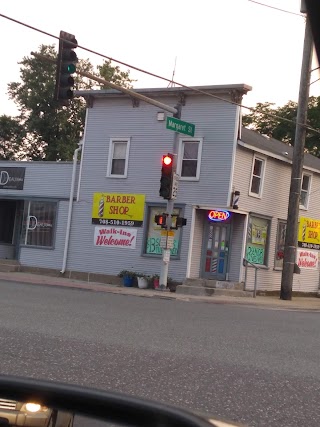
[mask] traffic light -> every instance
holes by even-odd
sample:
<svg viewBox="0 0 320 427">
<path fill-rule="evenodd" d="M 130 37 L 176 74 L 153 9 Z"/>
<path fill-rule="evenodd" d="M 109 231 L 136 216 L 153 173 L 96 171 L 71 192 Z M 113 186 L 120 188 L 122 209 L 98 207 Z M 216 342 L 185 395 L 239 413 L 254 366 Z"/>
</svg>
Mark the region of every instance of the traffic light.
<svg viewBox="0 0 320 427">
<path fill-rule="evenodd" d="M 74 50 L 78 45 L 77 41 L 74 35 L 67 33 L 63 31 L 60 31 L 59 49 L 58 53 L 57 64 L 56 78 L 55 95 L 55 100 L 59 101 L 60 105 L 69 105 L 69 100 L 73 98 L 73 93 L 74 79 L 72 76 L 76 71 L 76 64 L 78 60 L 77 56 Z"/>
<path fill-rule="evenodd" d="M 160 184 L 160 188 L 159 195 L 165 199 L 170 200 L 172 197 L 172 192 L 173 170 L 173 154 L 169 153 L 163 156 L 162 157 L 162 166 Z"/>
<path fill-rule="evenodd" d="M 176 227 L 179 228 L 185 226 L 186 226 L 187 222 L 187 219 L 182 217 L 179 217 L 178 215 L 176 223 Z"/>
<path fill-rule="evenodd" d="M 172 215 L 172 226 L 169 228 L 173 229 L 177 230 L 177 229 L 182 227 L 186 225 L 187 223 L 187 219 L 179 216 L 180 215 Z"/>
<path fill-rule="evenodd" d="M 161 226 L 161 228 L 166 228 L 166 222 L 167 214 L 163 213 L 165 214 L 157 215 L 155 215 L 155 222 L 156 224 Z"/>
</svg>

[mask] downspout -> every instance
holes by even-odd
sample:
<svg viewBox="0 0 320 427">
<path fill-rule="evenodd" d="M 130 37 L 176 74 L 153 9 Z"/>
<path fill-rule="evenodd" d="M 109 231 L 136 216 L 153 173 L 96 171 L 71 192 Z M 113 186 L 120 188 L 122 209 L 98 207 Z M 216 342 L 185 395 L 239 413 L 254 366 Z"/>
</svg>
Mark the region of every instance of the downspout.
<svg viewBox="0 0 320 427">
<path fill-rule="evenodd" d="M 77 168 L 78 154 L 81 151 L 82 147 L 82 142 L 80 142 L 78 148 L 74 150 L 72 176 L 70 192 L 69 203 L 67 223 L 65 243 L 62 268 L 60 272 L 62 274 L 64 274 L 66 269 L 68 250 L 70 237 L 71 223 L 72 216 L 73 202 L 75 184 L 76 172 Z"/>
</svg>

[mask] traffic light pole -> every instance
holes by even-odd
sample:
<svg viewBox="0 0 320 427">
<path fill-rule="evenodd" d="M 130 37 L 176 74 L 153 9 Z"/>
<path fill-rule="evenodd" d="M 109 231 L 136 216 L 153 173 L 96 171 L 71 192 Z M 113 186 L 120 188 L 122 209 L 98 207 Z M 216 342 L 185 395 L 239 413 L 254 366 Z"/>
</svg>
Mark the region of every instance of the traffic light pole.
<svg viewBox="0 0 320 427">
<path fill-rule="evenodd" d="M 163 254 L 161 270 L 160 275 L 160 289 L 166 289 L 167 286 L 170 257 L 170 249 L 166 243 L 166 247 L 167 248 L 163 249 Z M 168 232 L 171 231 L 172 221 L 172 216 L 174 209 L 174 200 L 170 199 L 172 200 L 167 200 L 167 205 L 166 212 L 167 216 L 166 221 L 166 228 L 167 236 L 166 240 L 168 243 Z M 174 135 L 173 146 L 173 155 L 174 153 L 173 165 L 174 171 L 176 171 L 177 163 L 177 155 L 178 149 L 179 133 L 175 131 Z"/>
</svg>

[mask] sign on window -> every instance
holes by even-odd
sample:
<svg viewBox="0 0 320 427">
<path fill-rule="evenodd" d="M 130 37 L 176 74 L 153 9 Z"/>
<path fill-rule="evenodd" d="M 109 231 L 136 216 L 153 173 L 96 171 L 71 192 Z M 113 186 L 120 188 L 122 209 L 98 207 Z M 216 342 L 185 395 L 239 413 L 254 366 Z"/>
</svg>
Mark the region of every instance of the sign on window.
<svg viewBox="0 0 320 427">
<path fill-rule="evenodd" d="M 155 215 L 160 215 L 165 211 L 165 207 L 149 207 L 149 215 L 145 254 L 162 255 L 163 250 L 161 242 L 161 234 L 164 230 L 154 222 Z M 178 255 L 180 239 L 180 229 L 176 230 L 172 230 L 170 238 L 170 246 L 173 246 L 170 250 L 171 256 L 176 256 Z M 178 209 L 174 209 L 174 214 L 181 214 L 181 209 L 177 208 Z"/>
</svg>

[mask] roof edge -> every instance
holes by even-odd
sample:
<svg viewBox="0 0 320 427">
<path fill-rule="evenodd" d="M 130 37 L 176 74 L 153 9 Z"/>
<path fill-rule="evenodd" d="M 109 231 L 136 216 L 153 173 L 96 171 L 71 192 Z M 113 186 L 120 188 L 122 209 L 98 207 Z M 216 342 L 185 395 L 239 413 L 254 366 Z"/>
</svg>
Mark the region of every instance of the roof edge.
<svg viewBox="0 0 320 427">
<path fill-rule="evenodd" d="M 159 95 L 157 96 L 164 95 L 171 96 L 183 92 L 189 95 L 202 95 L 198 91 L 205 91 L 209 93 L 224 93 L 228 94 L 232 91 L 236 91 L 241 92 L 243 95 L 252 90 L 252 87 L 246 84 L 242 83 L 243 84 L 217 85 L 196 86 L 184 87 L 158 88 L 135 88 L 129 89 L 134 92 L 139 93 L 146 95 L 146 94 Z M 100 89 L 95 90 L 81 90 L 75 91 L 75 96 L 81 96 L 104 97 L 113 96 L 129 97 L 129 95 L 125 94 L 118 90 L 112 89 Z"/>
<path fill-rule="evenodd" d="M 240 139 L 238 139 L 238 145 L 249 150 L 262 154 L 267 156 L 281 161 L 288 164 L 292 164 L 292 160 L 289 159 L 268 151 L 251 145 L 247 143 L 246 143 Z M 316 169 L 311 167 L 304 164 L 302 169 L 308 170 L 308 171 L 320 174 L 320 169 Z"/>
</svg>

